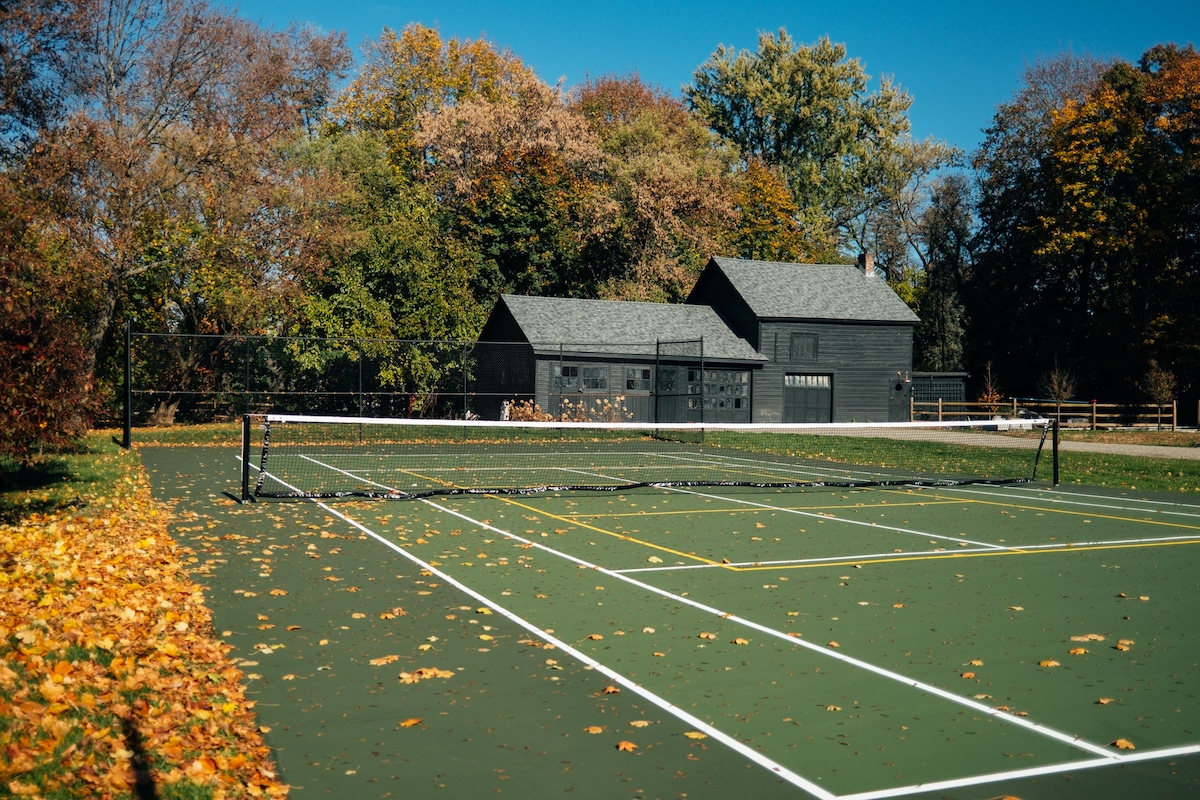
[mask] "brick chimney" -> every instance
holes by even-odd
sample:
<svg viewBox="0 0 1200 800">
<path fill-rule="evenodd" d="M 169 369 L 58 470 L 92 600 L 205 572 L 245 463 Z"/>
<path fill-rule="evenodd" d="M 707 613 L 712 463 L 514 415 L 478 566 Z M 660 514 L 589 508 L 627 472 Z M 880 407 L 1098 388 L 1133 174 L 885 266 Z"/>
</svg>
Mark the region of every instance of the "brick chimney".
<svg viewBox="0 0 1200 800">
<path fill-rule="evenodd" d="M 875 260 L 873 254 L 861 253 L 858 257 L 858 267 L 863 270 L 866 277 L 875 277 Z"/>
</svg>

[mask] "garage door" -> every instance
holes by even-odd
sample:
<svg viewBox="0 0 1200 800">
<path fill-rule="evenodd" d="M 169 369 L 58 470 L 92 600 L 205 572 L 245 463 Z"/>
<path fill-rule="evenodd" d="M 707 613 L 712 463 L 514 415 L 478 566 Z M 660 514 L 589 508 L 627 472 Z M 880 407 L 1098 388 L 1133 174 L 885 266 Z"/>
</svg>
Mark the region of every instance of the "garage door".
<svg viewBox="0 0 1200 800">
<path fill-rule="evenodd" d="M 820 374 L 786 374 L 784 378 L 783 399 L 783 422 L 830 422 L 832 402 L 832 376 Z"/>
</svg>

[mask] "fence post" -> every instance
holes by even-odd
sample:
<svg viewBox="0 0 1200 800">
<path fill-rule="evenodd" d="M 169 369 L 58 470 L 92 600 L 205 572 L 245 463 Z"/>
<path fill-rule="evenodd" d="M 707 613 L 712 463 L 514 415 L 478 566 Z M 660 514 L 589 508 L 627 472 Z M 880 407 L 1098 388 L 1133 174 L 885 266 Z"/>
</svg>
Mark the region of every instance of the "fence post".
<svg viewBox="0 0 1200 800">
<path fill-rule="evenodd" d="M 131 449 L 132 408 L 131 367 L 132 319 L 126 319 L 124 335 L 125 344 L 123 429 L 122 442 L 122 447 L 127 450 Z"/>
<path fill-rule="evenodd" d="M 1011 418 L 1016 420 L 1018 412 L 1017 405 L 1017 400 L 1015 396 L 1012 399 L 1012 411 Z"/>
<path fill-rule="evenodd" d="M 1175 432 L 1177 428 L 1177 401 L 1172 398 L 1171 405 L 1171 431 Z"/>
<path fill-rule="evenodd" d="M 937 403 L 938 409 L 938 421 L 941 422 L 943 421 L 943 402 L 941 397 L 939 396 Z"/>
<path fill-rule="evenodd" d="M 1091 430 L 1096 432 L 1098 423 L 1097 414 L 1097 402 L 1094 398 L 1091 402 Z"/>
<path fill-rule="evenodd" d="M 1057 417 L 1053 422 L 1052 461 L 1052 483 L 1056 488 L 1059 484 L 1059 441 L 1060 425 L 1059 420 Z"/>
<path fill-rule="evenodd" d="M 915 420 L 915 401 L 914 397 L 910 394 L 909 403 L 909 412 L 910 410 L 909 420 L 910 422 Z"/>
</svg>

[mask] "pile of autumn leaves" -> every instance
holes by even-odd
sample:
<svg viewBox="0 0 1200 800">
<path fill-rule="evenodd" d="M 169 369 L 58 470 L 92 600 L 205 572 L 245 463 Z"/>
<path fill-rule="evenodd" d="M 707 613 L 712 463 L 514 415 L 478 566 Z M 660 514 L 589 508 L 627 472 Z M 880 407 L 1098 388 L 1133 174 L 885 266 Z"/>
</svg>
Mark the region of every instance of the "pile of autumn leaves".
<svg viewBox="0 0 1200 800">
<path fill-rule="evenodd" d="M 288 789 L 276 778 L 269 754 L 241 685 L 242 674 L 226 660 L 227 647 L 216 641 L 200 589 L 180 567 L 177 551 L 166 530 L 168 511 L 152 500 L 143 477 L 130 475 L 108 497 L 90 498 L 88 506 L 69 512 L 31 516 L 18 524 L 0 526 L 0 749 L 0 795 L 35 796 L 50 794 L 101 798 L 127 796 L 151 780 L 161 794 L 168 783 L 194 783 L 185 793 L 211 794 L 214 798 L 284 796 Z"/>
</svg>

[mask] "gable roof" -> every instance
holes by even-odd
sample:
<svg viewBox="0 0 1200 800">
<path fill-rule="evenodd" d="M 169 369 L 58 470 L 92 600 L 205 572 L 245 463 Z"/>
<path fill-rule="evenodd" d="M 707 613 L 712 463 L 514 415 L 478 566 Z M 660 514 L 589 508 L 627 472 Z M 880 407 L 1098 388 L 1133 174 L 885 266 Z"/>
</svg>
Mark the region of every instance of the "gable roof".
<svg viewBox="0 0 1200 800">
<path fill-rule="evenodd" d="M 756 317 L 763 319 L 862 321 L 917 324 L 920 320 L 883 279 L 865 275 L 861 269 L 849 265 L 803 264 L 712 257 L 705 270 L 719 269 Z"/>
<path fill-rule="evenodd" d="M 683 342 L 703 339 L 703 358 L 734 362 L 759 362 L 767 360 L 732 331 L 712 308 L 707 306 L 511 295 L 505 293 L 493 313 L 494 318 L 502 306 L 507 309 L 527 340 L 538 353 L 557 353 L 562 346 L 564 352 L 576 354 L 619 355 L 655 357 L 658 342 Z"/>
</svg>

